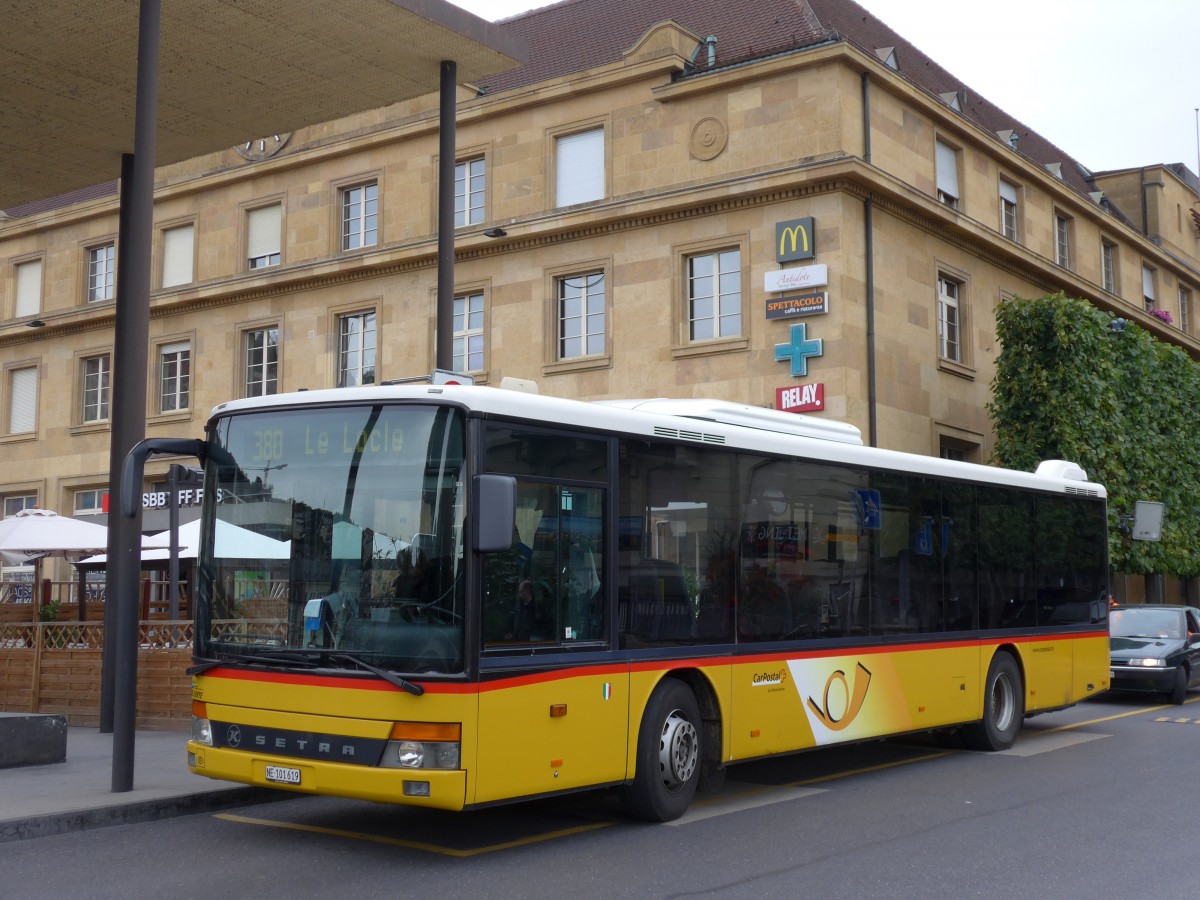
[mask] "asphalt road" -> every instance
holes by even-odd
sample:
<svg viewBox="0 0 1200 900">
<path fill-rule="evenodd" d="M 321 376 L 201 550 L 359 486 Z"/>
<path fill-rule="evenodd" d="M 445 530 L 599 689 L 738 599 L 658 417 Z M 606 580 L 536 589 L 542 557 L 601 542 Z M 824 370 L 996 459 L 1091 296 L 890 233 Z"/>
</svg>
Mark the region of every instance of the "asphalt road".
<svg viewBox="0 0 1200 900">
<path fill-rule="evenodd" d="M 1029 721 L 1014 749 L 996 755 L 944 748 L 927 736 L 821 751 L 734 767 L 721 794 L 704 796 L 680 822 L 653 826 L 626 820 L 611 795 L 592 793 L 465 814 L 449 814 L 326 798 L 299 798 L 230 811 L 10 843 L 0 853 L 0 896 L 7 898 L 156 898 L 222 900 L 233 898 L 626 898 L 1119 898 L 1196 894 L 1195 789 L 1200 773 L 1200 692 L 1181 707 L 1151 705 L 1145 698 L 1111 696 Z"/>
</svg>

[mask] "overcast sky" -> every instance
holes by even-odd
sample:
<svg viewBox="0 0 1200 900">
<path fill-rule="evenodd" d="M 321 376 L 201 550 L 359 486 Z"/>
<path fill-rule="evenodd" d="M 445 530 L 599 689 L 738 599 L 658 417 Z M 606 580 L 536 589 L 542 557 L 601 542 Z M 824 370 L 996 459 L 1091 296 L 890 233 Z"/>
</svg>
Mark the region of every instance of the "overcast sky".
<svg viewBox="0 0 1200 900">
<path fill-rule="evenodd" d="M 859 0 L 869 11 L 956 76 L 966 87 L 990 100 L 1094 171 L 1152 164 L 1181 162 L 1197 172 L 1197 109 L 1200 103 L 1200 0 L 952 0 Z M 491 21 L 550 4 L 537 0 L 449 0 L 457 5 Z"/>
</svg>

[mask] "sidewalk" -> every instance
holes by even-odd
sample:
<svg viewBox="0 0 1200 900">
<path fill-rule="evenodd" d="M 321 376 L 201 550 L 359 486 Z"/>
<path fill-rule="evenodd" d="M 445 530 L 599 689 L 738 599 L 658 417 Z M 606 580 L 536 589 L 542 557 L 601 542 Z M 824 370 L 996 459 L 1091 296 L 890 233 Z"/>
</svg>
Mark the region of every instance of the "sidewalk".
<svg viewBox="0 0 1200 900">
<path fill-rule="evenodd" d="M 68 727 L 66 761 L 55 764 L 0 769 L 0 843 L 112 825 L 133 823 L 281 798 L 281 792 L 224 782 L 193 775 L 186 766 L 186 733 L 139 730 L 135 735 L 133 791 L 118 793 L 111 792 L 113 734 L 100 734 L 97 728 Z"/>
</svg>

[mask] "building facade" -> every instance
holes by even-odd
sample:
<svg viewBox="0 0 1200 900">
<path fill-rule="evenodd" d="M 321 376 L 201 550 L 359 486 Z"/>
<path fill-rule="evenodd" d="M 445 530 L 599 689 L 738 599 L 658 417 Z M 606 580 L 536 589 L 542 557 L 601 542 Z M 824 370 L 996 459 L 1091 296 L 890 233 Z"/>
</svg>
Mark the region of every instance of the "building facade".
<svg viewBox="0 0 1200 900">
<path fill-rule="evenodd" d="M 992 448 L 987 404 L 997 352 L 993 309 L 1007 299 L 1066 291 L 1200 355 L 1194 304 L 1200 288 L 1200 183 L 1182 164 L 1094 173 L 980 97 L 850 0 L 762 0 L 748 13 L 711 0 L 571 0 L 506 22 L 531 43 L 528 66 L 458 91 L 454 367 L 489 385 L 509 376 L 538 381 L 541 392 L 593 400 L 637 396 L 710 397 L 846 420 L 881 447 L 985 462 Z M 148 436 L 199 436 L 210 408 L 232 397 L 379 382 L 428 374 L 435 364 L 438 130 L 436 96 L 248 143 L 158 171 L 146 418 Z M 117 196 L 114 184 L 10 211 L 0 222 L 0 494 L 6 516 L 33 504 L 74 515 L 104 514 L 107 488 L 116 279 Z M 167 463 L 155 463 L 146 488 L 161 484 Z"/>
</svg>

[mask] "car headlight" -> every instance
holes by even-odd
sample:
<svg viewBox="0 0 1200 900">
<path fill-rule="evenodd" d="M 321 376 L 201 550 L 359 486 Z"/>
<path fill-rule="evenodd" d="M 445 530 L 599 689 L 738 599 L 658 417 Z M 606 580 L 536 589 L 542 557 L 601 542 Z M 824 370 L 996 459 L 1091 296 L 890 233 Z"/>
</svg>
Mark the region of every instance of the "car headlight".
<svg viewBox="0 0 1200 900">
<path fill-rule="evenodd" d="M 1134 658 L 1126 661 L 1126 665 L 1136 667 L 1166 667 L 1166 661 L 1161 658 Z"/>
</svg>

